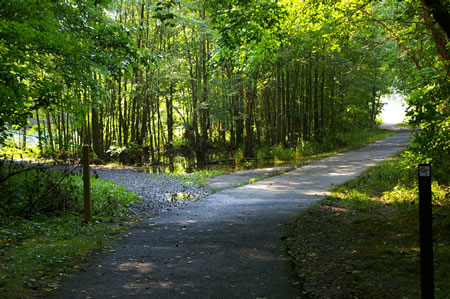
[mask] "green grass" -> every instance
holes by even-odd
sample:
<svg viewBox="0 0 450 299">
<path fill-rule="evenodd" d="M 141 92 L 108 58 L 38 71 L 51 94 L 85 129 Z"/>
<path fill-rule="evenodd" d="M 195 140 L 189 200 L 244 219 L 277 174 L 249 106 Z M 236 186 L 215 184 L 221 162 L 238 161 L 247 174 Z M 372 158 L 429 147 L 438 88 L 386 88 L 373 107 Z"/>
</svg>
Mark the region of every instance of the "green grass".
<svg viewBox="0 0 450 299">
<path fill-rule="evenodd" d="M 319 154 L 326 154 L 331 155 L 337 152 L 345 151 L 361 147 L 376 141 L 396 134 L 396 132 L 386 130 L 378 128 L 374 128 L 370 129 L 354 129 L 344 133 L 340 132 L 327 135 L 316 141 L 301 141 L 294 147 L 286 147 L 280 144 L 276 145 L 273 148 L 263 147 L 257 151 L 257 155 L 258 159 L 271 158 L 275 159 L 275 163 L 286 162 L 299 162 L 306 158 L 312 157 Z"/>
<path fill-rule="evenodd" d="M 417 173 L 414 168 L 409 167 L 407 159 L 397 158 L 381 164 L 365 173 L 359 178 L 333 189 L 332 200 L 350 212 L 367 213 L 367 221 L 356 226 L 353 221 L 346 229 L 353 231 L 357 230 L 368 234 L 372 232 L 379 238 L 356 247 L 361 251 L 365 251 L 368 259 L 375 263 L 383 271 L 392 270 L 399 274 L 395 277 L 399 284 L 409 284 L 417 291 L 418 281 L 405 280 L 406 274 L 413 270 L 417 272 L 419 248 L 418 223 L 418 190 L 416 177 Z M 450 293 L 450 274 L 449 270 L 450 258 L 450 199 L 449 186 L 432 182 L 433 222 L 433 231 L 435 242 L 435 260 L 436 292 L 437 298 L 443 298 Z"/>
<path fill-rule="evenodd" d="M 309 276 L 318 283 L 324 279 L 311 268 L 320 268 L 322 263 L 338 260 L 347 265 L 340 275 L 328 271 L 327 276 L 339 275 L 340 285 L 358 292 L 358 297 L 393 297 L 415 298 L 420 296 L 419 239 L 417 173 L 406 158 L 396 157 L 366 171 L 358 178 L 332 189 L 332 195 L 301 215 L 294 226 L 300 229 L 309 223 L 317 221 L 317 225 L 314 229 L 314 235 L 309 235 L 311 246 L 316 246 L 317 251 L 322 251 L 324 258 L 312 264 L 302 265 L 303 272 L 314 273 Z M 433 198 L 433 226 L 435 273 L 436 298 L 447 298 L 450 291 L 450 195 L 448 183 L 443 185 L 432 182 Z M 298 244 L 291 250 L 294 256 L 302 256 L 302 245 Z M 327 259 L 326 250 L 334 254 Z"/>
<path fill-rule="evenodd" d="M 404 127 L 407 128 L 411 128 L 410 124 L 407 122 L 404 122 L 396 124 L 396 126 Z"/>
<path fill-rule="evenodd" d="M 77 270 L 79 263 L 92 253 L 108 244 L 118 233 L 126 228 L 118 225 L 98 223 L 82 224 L 82 217 L 75 214 L 65 214 L 57 216 L 41 216 L 26 220 L 22 218 L 3 218 L 0 231 L 0 293 L 7 298 L 15 298 L 34 295 L 42 291 L 50 291 L 58 286 L 58 279 Z"/>
<path fill-rule="evenodd" d="M 208 181 L 209 178 L 230 173 L 227 171 L 211 170 L 205 169 L 203 170 L 199 170 L 192 173 L 187 173 L 171 174 L 169 175 L 177 178 L 181 180 L 183 185 L 194 185 L 198 187 L 204 187 L 208 185 L 207 181 Z"/>
<path fill-rule="evenodd" d="M 0 187 L 5 192 L 0 201 L 0 294 L 6 298 L 18 298 L 38 295 L 43 291 L 50 291 L 58 286 L 58 279 L 77 270 L 78 264 L 88 256 L 107 245 L 119 233 L 127 228 L 120 224 L 132 220 L 127 215 L 128 208 L 142 199 L 138 196 L 113 183 L 91 177 L 91 197 L 93 205 L 93 223 L 83 224 L 83 188 L 81 176 L 68 176 L 62 180 L 64 173 L 38 169 L 22 172 L 6 180 Z M 5 178 L 9 168 L 5 166 L 0 169 L 0 178 Z"/>
</svg>

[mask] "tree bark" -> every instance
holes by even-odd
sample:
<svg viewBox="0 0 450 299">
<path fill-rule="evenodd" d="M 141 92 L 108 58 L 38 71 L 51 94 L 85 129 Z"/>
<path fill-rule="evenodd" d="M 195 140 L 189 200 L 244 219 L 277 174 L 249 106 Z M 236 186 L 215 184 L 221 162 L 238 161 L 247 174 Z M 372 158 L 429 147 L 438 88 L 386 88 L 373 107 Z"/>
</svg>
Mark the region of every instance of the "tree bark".
<svg viewBox="0 0 450 299">
<path fill-rule="evenodd" d="M 281 112 L 282 100 L 281 94 L 282 92 L 281 85 L 281 81 L 280 77 L 281 77 L 280 63 L 278 62 L 277 61 L 276 70 L 276 91 L 277 89 L 276 96 L 276 142 L 277 144 L 281 143 L 282 137 L 282 110 Z"/>
<path fill-rule="evenodd" d="M 53 137 L 51 125 L 51 120 L 49 111 L 47 110 L 46 114 L 47 118 L 47 128 L 49 140 L 52 151 L 53 153 L 54 151 Z"/>
<path fill-rule="evenodd" d="M 103 137 L 101 131 L 99 119 L 99 115 L 96 107 L 92 107 L 91 112 L 92 134 L 92 139 L 93 149 L 95 153 L 99 158 L 104 160 L 105 156 L 103 144 Z"/>
<path fill-rule="evenodd" d="M 450 38 L 450 14 L 447 8 L 443 5 L 442 1 L 438 0 L 422 0 L 422 2 L 430 11 L 436 21 L 441 27 L 445 32 L 447 36 L 447 38 Z"/>
<path fill-rule="evenodd" d="M 168 142 L 168 146 L 171 147 L 173 146 L 173 126 L 174 122 L 173 117 L 173 103 L 174 83 L 172 82 L 170 83 L 169 92 L 169 96 L 166 96 L 166 102 L 167 118 L 167 122 Z"/>
<path fill-rule="evenodd" d="M 40 120 L 39 114 L 39 110 L 37 108 L 36 112 L 36 116 L 38 132 L 38 145 L 41 155 L 43 150 L 42 145 L 42 136 Z"/>
<path fill-rule="evenodd" d="M 256 85 L 255 87 L 251 86 L 247 86 L 245 94 L 246 98 L 246 114 L 245 127 L 246 133 L 245 138 L 245 142 L 244 157 L 248 158 L 253 156 L 253 152 L 253 112 L 252 113 L 253 108 L 253 104 L 255 99 L 256 91 Z"/>
</svg>

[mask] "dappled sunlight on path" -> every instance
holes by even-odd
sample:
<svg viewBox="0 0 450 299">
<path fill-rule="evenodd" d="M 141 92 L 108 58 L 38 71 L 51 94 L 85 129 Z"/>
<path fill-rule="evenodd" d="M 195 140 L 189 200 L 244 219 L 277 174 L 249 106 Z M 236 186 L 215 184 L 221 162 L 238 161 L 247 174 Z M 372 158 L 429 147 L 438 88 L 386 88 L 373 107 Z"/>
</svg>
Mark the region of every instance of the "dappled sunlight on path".
<svg viewBox="0 0 450 299">
<path fill-rule="evenodd" d="M 73 279 L 67 281 L 53 296 L 57 298 L 69 297 L 74 298 L 146 297 L 157 298 L 252 298 L 258 297 L 283 298 L 295 298 L 300 294 L 295 285 L 296 278 L 292 277 L 291 266 L 288 258 L 281 247 L 281 240 L 287 233 L 287 226 L 299 212 L 328 193 L 328 188 L 342 183 L 360 174 L 364 170 L 405 147 L 409 132 L 404 132 L 388 138 L 361 149 L 341 154 L 297 168 L 284 174 L 236 188 L 221 191 L 183 208 L 164 213 L 135 227 L 107 254 L 100 257 Z M 230 181 L 236 182 L 236 176 L 229 175 Z"/>
</svg>

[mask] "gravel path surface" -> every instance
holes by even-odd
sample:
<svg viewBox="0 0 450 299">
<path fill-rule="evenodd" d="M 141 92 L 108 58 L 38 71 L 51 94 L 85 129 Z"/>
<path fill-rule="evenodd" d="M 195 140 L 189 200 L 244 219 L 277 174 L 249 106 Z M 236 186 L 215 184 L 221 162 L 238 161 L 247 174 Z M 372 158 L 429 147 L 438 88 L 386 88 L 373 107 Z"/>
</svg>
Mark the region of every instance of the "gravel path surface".
<svg viewBox="0 0 450 299">
<path fill-rule="evenodd" d="M 143 198 L 143 202 L 133 207 L 130 214 L 137 217 L 153 216 L 163 212 L 169 211 L 175 207 L 179 207 L 206 196 L 208 193 L 208 189 L 189 185 L 183 184 L 181 180 L 169 175 L 161 174 L 156 174 L 140 172 L 132 169 L 112 169 L 98 168 L 93 170 L 94 174 L 103 179 L 122 185 L 128 190 L 132 191 Z M 191 195 L 188 199 L 180 201 L 175 200 L 180 193 L 187 195 Z"/>
<path fill-rule="evenodd" d="M 137 168 L 127 167 L 129 168 L 122 168 L 102 166 L 90 166 L 91 175 L 110 181 L 123 186 L 128 190 L 135 193 L 143 198 L 142 202 L 131 208 L 130 215 L 139 218 L 145 218 L 157 215 L 162 212 L 166 212 L 178 207 L 183 206 L 193 201 L 199 200 L 211 193 L 211 188 L 198 187 L 191 184 L 184 184 L 182 180 L 168 174 L 161 174 L 147 173 Z M 41 163 L 17 160 L 14 163 L 30 166 L 41 167 L 55 170 L 71 172 L 77 174 L 81 173 L 81 168 L 74 165 L 56 165 L 48 163 Z M 184 194 L 184 200 L 177 200 Z"/>
</svg>

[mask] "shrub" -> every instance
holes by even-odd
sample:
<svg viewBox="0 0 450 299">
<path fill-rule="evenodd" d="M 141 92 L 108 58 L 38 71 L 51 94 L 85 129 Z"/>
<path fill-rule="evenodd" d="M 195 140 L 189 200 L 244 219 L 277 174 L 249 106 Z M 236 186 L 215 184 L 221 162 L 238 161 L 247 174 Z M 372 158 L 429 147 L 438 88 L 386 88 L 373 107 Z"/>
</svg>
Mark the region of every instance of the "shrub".
<svg viewBox="0 0 450 299">
<path fill-rule="evenodd" d="M 83 207 L 83 184 L 81 176 L 71 175 L 57 171 L 53 171 L 42 168 L 30 169 L 23 165 L 14 165 L 10 167 L 0 167 L 0 187 L 4 192 L 2 197 L 0 197 L 0 215 L 30 218 L 37 214 L 47 214 L 67 212 L 80 212 Z M 137 195 L 126 191 L 124 187 L 99 179 L 91 178 L 91 197 L 93 204 L 93 215 L 98 219 L 103 218 L 108 220 L 112 217 L 118 217 L 123 216 L 130 205 L 136 203 L 141 199 Z M 12 168 L 18 174 L 8 177 Z"/>
<path fill-rule="evenodd" d="M 263 147 L 257 151 L 257 158 L 258 160 L 262 160 L 268 158 L 272 158 L 273 156 L 271 149 L 268 147 Z"/>
<path fill-rule="evenodd" d="M 71 178 L 64 179 L 60 173 L 52 172 L 42 168 L 28 169 L 23 165 L 8 165 L 0 168 L 1 177 L 3 178 L 0 186 L 3 191 L 3 195 L 0 200 L 0 214 L 19 216 L 28 218 L 37 213 L 45 213 L 63 211 L 76 208 L 77 199 L 73 192 L 76 188 Z M 10 176 L 15 173 L 19 174 Z"/>
<path fill-rule="evenodd" d="M 240 148 L 234 152 L 234 156 L 235 164 L 238 165 L 239 165 L 241 161 L 242 161 L 244 157 L 244 153 L 242 149 Z"/>
<path fill-rule="evenodd" d="M 314 149 L 311 143 L 307 141 L 303 141 L 303 140 L 299 142 L 296 147 L 296 157 L 300 157 L 312 154 L 314 151 Z"/>
<path fill-rule="evenodd" d="M 105 153 L 110 154 L 113 159 L 118 159 L 122 164 L 128 165 L 139 164 L 143 162 L 144 156 L 144 151 L 142 147 L 138 145 L 130 142 L 127 146 L 112 145 Z"/>
<path fill-rule="evenodd" d="M 280 144 L 277 144 L 272 150 L 273 155 L 275 159 L 275 160 L 282 161 L 287 161 L 294 160 L 296 155 L 296 151 L 290 148 L 284 146 Z"/>
</svg>

